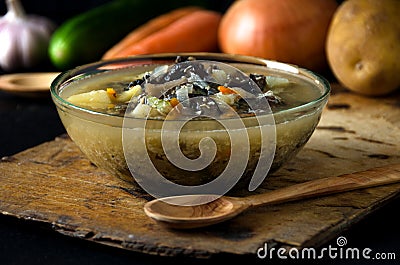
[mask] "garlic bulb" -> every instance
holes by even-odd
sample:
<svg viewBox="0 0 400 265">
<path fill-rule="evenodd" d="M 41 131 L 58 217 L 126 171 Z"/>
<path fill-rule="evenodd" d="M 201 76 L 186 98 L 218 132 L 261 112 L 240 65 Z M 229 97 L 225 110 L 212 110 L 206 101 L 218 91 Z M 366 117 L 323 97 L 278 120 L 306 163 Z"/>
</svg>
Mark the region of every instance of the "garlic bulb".
<svg viewBox="0 0 400 265">
<path fill-rule="evenodd" d="M 6 71 L 11 71 L 30 68 L 38 65 L 43 62 L 48 58 L 47 51 L 48 45 L 52 32 L 55 30 L 56 26 L 52 21 L 44 17 L 35 15 L 30 15 L 26 14 L 19 0 L 6 0 L 8 11 L 4 16 L 0 17 L 0 67 Z"/>
</svg>

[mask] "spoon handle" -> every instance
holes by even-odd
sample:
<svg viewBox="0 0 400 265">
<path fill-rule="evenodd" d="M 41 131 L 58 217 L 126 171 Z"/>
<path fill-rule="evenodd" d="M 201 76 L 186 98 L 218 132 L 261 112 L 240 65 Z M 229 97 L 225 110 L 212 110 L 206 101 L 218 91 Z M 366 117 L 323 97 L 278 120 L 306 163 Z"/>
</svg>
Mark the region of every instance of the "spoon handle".
<svg viewBox="0 0 400 265">
<path fill-rule="evenodd" d="M 323 178 L 302 183 L 275 190 L 273 191 L 247 197 L 249 203 L 254 206 L 277 203 L 281 203 L 301 199 L 309 198 L 324 195 L 359 189 L 382 185 L 400 182 L 400 164 L 388 165 L 390 166 L 379 167 L 359 172 L 332 177 Z"/>
</svg>

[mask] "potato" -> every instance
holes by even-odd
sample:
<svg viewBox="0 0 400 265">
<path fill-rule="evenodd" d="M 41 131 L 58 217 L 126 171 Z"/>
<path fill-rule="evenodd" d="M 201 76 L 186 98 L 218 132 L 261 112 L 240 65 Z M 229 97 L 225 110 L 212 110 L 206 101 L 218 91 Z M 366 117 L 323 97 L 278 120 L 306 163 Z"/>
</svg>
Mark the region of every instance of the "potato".
<svg viewBox="0 0 400 265">
<path fill-rule="evenodd" d="M 129 90 L 121 92 L 122 93 L 117 94 L 116 101 L 120 103 L 129 102 L 133 96 L 134 97 L 138 96 L 142 93 L 142 89 L 140 85 L 136 85 L 132 87 Z"/>
<path fill-rule="evenodd" d="M 328 33 L 326 43 L 326 49 L 328 61 L 332 71 L 338 80 L 340 82 L 350 90 L 368 96 L 374 96 L 385 95 L 397 89 L 400 85 L 400 24 L 398 18 L 400 11 L 400 1 L 396 0 L 347 0 L 342 3 L 333 16 Z"/>
<path fill-rule="evenodd" d="M 67 100 L 73 104 L 83 107 L 89 107 L 95 109 L 107 109 L 108 106 L 113 103 L 108 93 L 104 90 L 95 90 L 93 91 L 87 92 L 70 96 Z"/>
<path fill-rule="evenodd" d="M 109 108 L 114 106 L 114 104 L 129 102 L 132 98 L 139 96 L 142 92 L 141 85 L 135 85 L 128 90 L 117 93 L 111 88 L 112 93 L 106 92 L 109 90 L 95 90 L 78 94 L 70 96 L 67 100 L 73 104 L 81 107 L 99 110 Z"/>
</svg>

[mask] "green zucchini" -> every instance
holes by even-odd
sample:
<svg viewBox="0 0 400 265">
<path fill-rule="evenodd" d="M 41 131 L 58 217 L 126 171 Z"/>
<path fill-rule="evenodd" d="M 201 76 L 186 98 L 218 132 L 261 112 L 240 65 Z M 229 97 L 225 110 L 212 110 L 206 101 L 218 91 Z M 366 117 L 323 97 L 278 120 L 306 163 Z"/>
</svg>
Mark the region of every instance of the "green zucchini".
<svg viewBox="0 0 400 265">
<path fill-rule="evenodd" d="M 93 62 L 99 60 L 105 52 L 132 30 L 154 17 L 178 7 L 189 5 L 195 5 L 208 8 L 211 0 L 189 0 L 185 1 L 179 0 L 114 0 L 77 15 L 66 21 L 58 27 L 51 37 L 48 50 L 50 60 L 55 67 L 61 70 L 66 70 L 84 64 Z"/>
</svg>

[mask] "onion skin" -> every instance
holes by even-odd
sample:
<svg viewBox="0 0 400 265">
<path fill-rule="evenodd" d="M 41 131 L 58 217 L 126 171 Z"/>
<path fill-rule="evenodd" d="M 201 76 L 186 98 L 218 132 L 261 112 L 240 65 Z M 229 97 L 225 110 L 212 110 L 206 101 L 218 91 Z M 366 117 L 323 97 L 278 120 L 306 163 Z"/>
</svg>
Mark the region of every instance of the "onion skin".
<svg viewBox="0 0 400 265">
<path fill-rule="evenodd" d="M 336 0 L 238 0 L 229 7 L 221 21 L 218 34 L 219 42 L 221 51 L 225 53 L 248 55 L 293 64 L 316 71 L 322 71 L 326 70 L 328 66 L 325 51 L 325 42 L 328 30 L 332 17 L 338 6 Z"/>
</svg>

